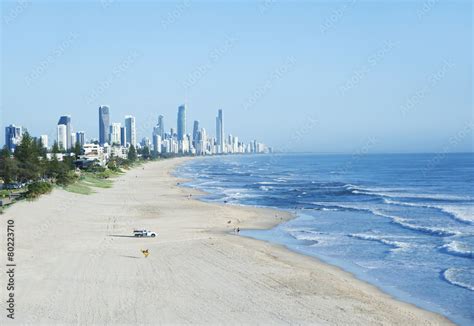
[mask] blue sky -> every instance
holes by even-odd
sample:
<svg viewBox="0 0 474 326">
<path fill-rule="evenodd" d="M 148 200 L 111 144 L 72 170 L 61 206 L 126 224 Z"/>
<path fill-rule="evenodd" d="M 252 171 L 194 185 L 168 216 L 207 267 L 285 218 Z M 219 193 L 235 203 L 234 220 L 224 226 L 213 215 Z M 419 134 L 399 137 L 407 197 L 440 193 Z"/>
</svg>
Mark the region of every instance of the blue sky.
<svg viewBox="0 0 474 326">
<path fill-rule="evenodd" d="M 125 115 L 132 114 L 137 117 L 139 137 L 150 136 L 159 114 L 164 114 L 166 127 L 175 126 L 178 105 L 187 102 L 188 133 L 195 118 L 211 133 L 215 133 L 215 118 L 218 109 L 224 109 L 225 131 L 246 140 L 255 138 L 277 148 L 296 151 L 335 152 L 416 152 L 473 151 L 472 60 L 472 4 L 468 1 L 300 2 L 257 1 L 225 2 L 183 1 L 167 2 L 98 1 L 2 1 L 1 62 L 1 96 L 2 126 L 13 123 L 27 127 L 33 135 L 48 134 L 54 139 L 56 122 L 61 114 L 71 114 L 74 129 L 86 131 L 86 138 L 98 136 L 98 106 L 104 104 L 111 106 L 112 121 L 122 122 Z"/>
</svg>

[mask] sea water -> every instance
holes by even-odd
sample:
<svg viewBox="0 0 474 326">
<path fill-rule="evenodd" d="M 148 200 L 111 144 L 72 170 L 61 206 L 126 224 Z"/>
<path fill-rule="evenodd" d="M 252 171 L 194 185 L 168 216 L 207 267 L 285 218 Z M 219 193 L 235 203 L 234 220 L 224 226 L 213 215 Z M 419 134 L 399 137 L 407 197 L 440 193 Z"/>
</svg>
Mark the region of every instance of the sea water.
<svg viewBox="0 0 474 326">
<path fill-rule="evenodd" d="M 192 179 L 187 185 L 209 192 L 203 200 L 232 204 L 271 207 L 295 212 L 296 218 L 269 230 L 244 230 L 243 235 L 284 245 L 293 250 L 338 266 L 400 299 L 442 314 L 458 324 L 468 325 L 474 322 L 474 153 L 462 154 L 399 154 L 367 155 L 275 154 L 208 157 L 191 161 L 178 169 L 177 175 Z"/>
</svg>

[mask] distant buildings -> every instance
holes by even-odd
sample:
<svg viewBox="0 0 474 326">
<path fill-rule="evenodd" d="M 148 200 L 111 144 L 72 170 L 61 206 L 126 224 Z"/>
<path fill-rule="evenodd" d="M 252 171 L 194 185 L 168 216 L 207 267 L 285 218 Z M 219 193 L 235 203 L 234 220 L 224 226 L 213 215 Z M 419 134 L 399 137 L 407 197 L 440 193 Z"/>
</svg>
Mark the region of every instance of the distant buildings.
<svg viewBox="0 0 474 326">
<path fill-rule="evenodd" d="M 120 145 L 124 147 L 128 146 L 127 145 L 127 133 L 128 129 L 124 126 L 122 126 L 120 130 Z"/>
<path fill-rule="evenodd" d="M 42 144 L 44 148 L 48 149 L 49 147 L 48 135 L 41 135 L 40 138 Z"/>
<path fill-rule="evenodd" d="M 15 149 L 18 144 L 20 144 L 22 137 L 23 132 L 22 127 L 11 124 L 5 128 L 5 144 L 12 153 Z"/>
<path fill-rule="evenodd" d="M 220 108 L 218 111 L 218 115 L 216 118 L 216 131 L 217 147 L 218 145 L 217 152 L 220 153 L 224 153 L 224 145 L 225 141 L 224 136 L 224 129 L 223 116 L 223 112 Z"/>
<path fill-rule="evenodd" d="M 177 137 L 178 141 L 183 141 L 186 133 L 186 109 L 185 105 L 181 105 L 178 109 L 177 124 Z"/>
<path fill-rule="evenodd" d="M 158 126 L 157 124 L 158 129 L 158 133 L 161 137 L 163 140 L 165 131 L 164 122 L 164 117 L 163 115 L 159 115 L 158 118 Z"/>
<path fill-rule="evenodd" d="M 58 125 L 57 126 L 57 144 L 60 150 L 66 150 L 67 148 L 67 138 L 68 140 L 67 131 L 67 126 L 62 124 Z"/>
<path fill-rule="evenodd" d="M 62 149 L 67 150 L 73 147 L 71 136 L 72 134 L 71 120 L 71 116 L 61 116 L 58 122 L 57 129 L 57 140 L 58 144 Z"/>
<path fill-rule="evenodd" d="M 110 125 L 109 140 L 109 144 L 112 145 L 120 145 L 121 143 L 121 124 L 119 123 L 113 123 Z"/>
<path fill-rule="evenodd" d="M 78 143 L 82 148 L 85 144 L 85 132 L 81 131 L 77 132 L 76 131 L 75 143 Z"/>
<path fill-rule="evenodd" d="M 197 143 L 199 130 L 199 121 L 197 120 L 194 121 L 193 130 L 193 138 L 192 143 L 195 148 Z"/>
<path fill-rule="evenodd" d="M 108 142 L 109 129 L 110 123 L 110 110 L 108 106 L 100 106 L 99 109 L 99 144 L 102 146 L 106 143 Z"/>
<path fill-rule="evenodd" d="M 81 148 L 81 154 L 76 162 L 81 167 L 87 166 L 95 161 L 104 166 L 113 157 L 127 158 L 130 145 L 136 146 L 139 154 L 157 156 L 190 155 L 205 155 L 271 152 L 271 148 L 267 148 L 265 145 L 254 140 L 248 143 L 241 142 L 238 137 L 230 134 L 225 135 L 224 131 L 223 110 L 218 110 L 216 118 L 216 133 L 215 137 L 207 133 L 205 128 L 201 128 L 199 120 L 194 120 L 192 134 L 186 133 L 186 106 L 182 105 L 178 107 L 176 127 L 170 127 L 169 132 L 165 132 L 163 115 L 158 115 L 158 123 L 153 129 L 152 138 L 145 137 L 139 144 L 137 140 L 136 118 L 130 115 L 126 116 L 124 126 L 120 123 L 110 123 L 110 110 L 108 106 L 99 106 L 99 140 L 86 140 L 84 131 L 72 132 L 71 117 L 66 115 L 60 117 L 57 127 L 57 143 L 60 149 L 66 152 L 60 155 L 74 157 L 78 154 L 72 153 L 71 149 L 78 143 Z M 5 144 L 12 152 L 21 141 L 23 132 L 22 128 L 11 124 L 5 128 Z M 42 135 L 41 140 L 44 147 L 49 148 L 47 135 Z M 53 153 L 48 153 L 48 157 L 54 157 Z"/>
<path fill-rule="evenodd" d="M 137 139 L 136 124 L 136 120 L 134 116 L 126 116 L 125 118 L 126 138 L 126 144 L 137 146 Z"/>
</svg>

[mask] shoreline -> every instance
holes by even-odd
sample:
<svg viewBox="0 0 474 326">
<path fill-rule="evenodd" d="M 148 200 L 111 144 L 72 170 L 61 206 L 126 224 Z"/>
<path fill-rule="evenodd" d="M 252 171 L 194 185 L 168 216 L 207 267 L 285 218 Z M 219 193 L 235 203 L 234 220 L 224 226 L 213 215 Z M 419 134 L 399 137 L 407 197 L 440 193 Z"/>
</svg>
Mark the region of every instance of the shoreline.
<svg viewBox="0 0 474 326">
<path fill-rule="evenodd" d="M 254 324 L 257 319 L 259 323 L 324 324 L 453 324 L 445 317 L 397 300 L 339 268 L 291 251 L 286 247 L 232 234 L 235 224 L 247 228 L 269 228 L 292 216 L 270 209 L 213 204 L 194 199 L 188 194 L 199 195 L 199 190 L 177 186 L 179 179 L 170 174 L 186 158 L 151 162 L 116 178 L 111 189 L 97 189 L 96 193 L 86 196 L 58 190 L 35 201 L 19 203 L 6 211 L 1 219 L 4 230 L 8 219 L 15 220 L 16 236 L 15 258 L 17 265 L 15 298 L 18 303 L 14 324 L 35 323 L 97 324 L 114 323 L 192 323 L 196 324 L 225 323 Z M 158 238 L 134 238 L 130 232 L 135 228 L 144 228 L 158 232 Z M 1 251 L 6 252 L 6 240 L 2 234 Z M 140 252 L 149 248 L 150 255 L 147 259 Z M 6 284 L 6 275 L 1 275 L 0 282 Z M 0 321 L 7 321 L 2 314 Z"/>
</svg>

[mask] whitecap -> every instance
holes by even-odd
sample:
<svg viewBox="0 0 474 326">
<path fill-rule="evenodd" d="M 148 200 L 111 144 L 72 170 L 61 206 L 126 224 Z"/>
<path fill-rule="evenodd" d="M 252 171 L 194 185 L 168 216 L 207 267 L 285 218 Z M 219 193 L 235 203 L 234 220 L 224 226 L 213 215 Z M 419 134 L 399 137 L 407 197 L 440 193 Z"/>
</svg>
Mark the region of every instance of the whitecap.
<svg viewBox="0 0 474 326">
<path fill-rule="evenodd" d="M 474 270 L 470 269 L 458 268 L 447 268 L 442 274 L 443 278 L 449 283 L 469 290 L 474 292 Z"/>
<path fill-rule="evenodd" d="M 347 236 L 363 240 L 371 241 L 375 241 L 384 244 L 393 248 L 391 251 L 396 251 L 408 249 L 410 246 L 410 244 L 403 242 L 392 240 L 387 239 L 387 238 L 372 234 L 350 234 Z"/>
<path fill-rule="evenodd" d="M 466 244 L 462 243 L 458 241 L 452 241 L 448 243 L 447 243 L 440 247 L 441 250 L 456 256 L 459 256 L 463 257 L 472 258 L 474 257 L 474 251 Z"/>
</svg>

